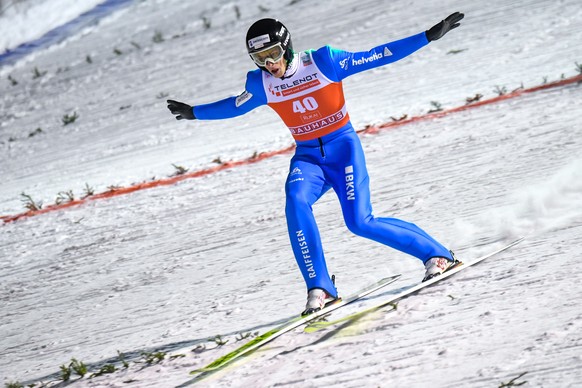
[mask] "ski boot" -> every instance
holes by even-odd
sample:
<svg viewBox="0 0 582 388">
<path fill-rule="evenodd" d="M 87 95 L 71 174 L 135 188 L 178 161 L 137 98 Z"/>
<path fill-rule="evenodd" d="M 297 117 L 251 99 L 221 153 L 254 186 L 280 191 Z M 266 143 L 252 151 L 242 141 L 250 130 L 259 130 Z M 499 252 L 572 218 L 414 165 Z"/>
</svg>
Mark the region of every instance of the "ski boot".
<svg viewBox="0 0 582 388">
<path fill-rule="evenodd" d="M 308 297 L 306 307 L 304 311 L 300 314 L 303 316 L 309 315 L 322 309 L 326 306 L 341 299 L 339 297 L 335 298 L 331 296 L 325 291 L 322 289 L 313 289 L 308 292 Z"/>
<path fill-rule="evenodd" d="M 444 257 L 434 257 L 425 262 L 425 268 L 426 270 L 425 275 L 422 281 L 426 281 L 431 279 L 451 269 L 461 263 L 455 258 L 453 253 L 451 251 L 452 260 Z"/>
</svg>

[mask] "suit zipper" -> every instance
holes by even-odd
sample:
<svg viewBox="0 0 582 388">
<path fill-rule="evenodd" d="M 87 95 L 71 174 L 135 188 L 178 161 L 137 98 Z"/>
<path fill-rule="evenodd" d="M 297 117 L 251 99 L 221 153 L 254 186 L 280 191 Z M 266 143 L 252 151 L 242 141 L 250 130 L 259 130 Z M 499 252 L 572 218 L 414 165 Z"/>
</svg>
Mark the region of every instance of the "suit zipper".
<svg viewBox="0 0 582 388">
<path fill-rule="evenodd" d="M 323 142 L 321 138 L 318 138 L 319 146 L 322 158 L 323 157 L 325 157 L 325 152 L 323 146 Z"/>
</svg>

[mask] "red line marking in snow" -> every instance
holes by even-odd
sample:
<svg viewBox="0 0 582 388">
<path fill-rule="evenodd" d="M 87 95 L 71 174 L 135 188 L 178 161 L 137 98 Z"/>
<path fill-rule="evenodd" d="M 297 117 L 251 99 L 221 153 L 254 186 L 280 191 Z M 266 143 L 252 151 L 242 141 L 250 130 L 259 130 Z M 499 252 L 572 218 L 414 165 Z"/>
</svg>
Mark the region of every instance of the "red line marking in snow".
<svg viewBox="0 0 582 388">
<path fill-rule="evenodd" d="M 560 87 L 579 82 L 582 82 L 582 73 L 580 75 L 554 82 L 526 89 L 521 89 L 489 99 L 467 104 L 466 105 L 437 112 L 429 113 L 423 115 L 373 126 L 369 126 L 357 131 L 360 133 L 374 134 L 381 130 L 399 126 L 415 122 L 444 117 L 450 114 L 460 112 L 479 107 L 492 104 L 524 95 L 548 89 Z"/>
<path fill-rule="evenodd" d="M 114 197 L 129 194 L 134 192 L 151 188 L 172 185 L 182 181 L 207 175 L 245 165 L 256 163 L 275 156 L 289 153 L 295 149 L 295 145 L 282 149 L 263 153 L 244 160 L 227 162 L 220 165 L 168 178 L 137 184 L 127 187 L 122 187 L 102 193 L 93 195 L 80 199 L 57 205 L 51 205 L 36 211 L 30 211 L 10 216 L 0 216 L 3 223 L 9 223 L 17 220 L 71 207 L 81 205 L 90 201 Z M 416 122 L 439 118 L 452 114 L 518 97 L 524 95 L 548 89 L 560 87 L 575 83 L 582 82 L 582 74 L 558 81 L 526 89 L 522 89 L 492 98 L 445 110 L 373 126 L 368 126 L 356 132 L 366 134 L 375 134 L 382 130 L 393 128 Z"/>
</svg>

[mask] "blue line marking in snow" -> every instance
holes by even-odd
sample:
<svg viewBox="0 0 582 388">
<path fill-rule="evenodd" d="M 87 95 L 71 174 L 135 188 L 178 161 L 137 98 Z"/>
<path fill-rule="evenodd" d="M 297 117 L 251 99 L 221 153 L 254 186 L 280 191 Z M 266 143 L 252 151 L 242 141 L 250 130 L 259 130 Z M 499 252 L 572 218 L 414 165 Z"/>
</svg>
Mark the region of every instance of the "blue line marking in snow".
<svg viewBox="0 0 582 388">
<path fill-rule="evenodd" d="M 80 15 L 76 18 L 62 25 L 51 30 L 38 39 L 24 43 L 13 49 L 0 54 L 0 67 L 16 63 L 19 60 L 36 50 L 49 47 L 54 44 L 59 43 L 78 32 L 87 27 L 96 24 L 103 18 L 117 10 L 132 3 L 135 0 L 107 0 L 92 9 Z"/>
</svg>

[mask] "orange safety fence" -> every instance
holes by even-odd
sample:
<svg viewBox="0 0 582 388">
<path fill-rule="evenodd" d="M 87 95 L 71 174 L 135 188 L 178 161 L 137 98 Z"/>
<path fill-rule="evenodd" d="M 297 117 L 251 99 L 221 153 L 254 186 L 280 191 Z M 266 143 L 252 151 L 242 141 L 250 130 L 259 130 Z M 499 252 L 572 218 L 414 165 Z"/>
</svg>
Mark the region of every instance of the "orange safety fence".
<svg viewBox="0 0 582 388">
<path fill-rule="evenodd" d="M 282 149 L 258 154 L 243 160 L 226 162 L 216 166 L 167 178 L 136 184 L 126 187 L 114 188 L 102 193 L 92 195 L 65 203 L 49 205 L 39 210 L 32 210 L 14 215 L 0 216 L 3 223 L 9 223 L 17 220 L 71 207 L 81 205 L 90 201 L 114 197 L 124 195 L 138 191 L 158 187 L 172 185 L 182 181 L 212 174 L 221 171 L 255 163 L 280 155 L 292 152 L 296 147 L 292 145 Z M 582 83 L 582 74 L 573 77 L 525 89 L 520 89 L 488 99 L 468 103 L 465 105 L 408 118 L 396 119 L 394 121 L 377 125 L 370 125 L 356 132 L 364 134 L 374 134 L 383 130 L 421 121 L 439 118 L 452 114 L 518 97 L 523 95 L 576 83 Z"/>
</svg>

